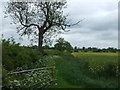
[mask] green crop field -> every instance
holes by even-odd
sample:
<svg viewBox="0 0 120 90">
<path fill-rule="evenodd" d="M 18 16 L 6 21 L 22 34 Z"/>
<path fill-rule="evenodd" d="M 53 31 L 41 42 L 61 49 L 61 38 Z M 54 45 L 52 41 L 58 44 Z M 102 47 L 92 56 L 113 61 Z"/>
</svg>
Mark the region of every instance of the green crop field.
<svg viewBox="0 0 120 90">
<path fill-rule="evenodd" d="M 118 81 L 119 72 L 118 71 L 118 53 L 100 53 L 84 52 L 81 52 L 77 53 L 72 53 L 73 56 L 78 58 L 83 61 L 87 63 L 88 67 L 87 73 L 88 71 L 89 75 L 99 78 L 102 78 L 116 82 Z"/>
</svg>

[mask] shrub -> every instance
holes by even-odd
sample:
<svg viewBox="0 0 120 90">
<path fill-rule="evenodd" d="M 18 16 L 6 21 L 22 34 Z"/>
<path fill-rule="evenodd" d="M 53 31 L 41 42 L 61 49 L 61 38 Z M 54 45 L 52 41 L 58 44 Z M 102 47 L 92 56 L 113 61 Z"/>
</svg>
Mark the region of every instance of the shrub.
<svg viewBox="0 0 120 90">
<path fill-rule="evenodd" d="M 49 55 L 63 55 L 63 52 L 58 50 L 50 50 L 46 49 L 45 52 L 46 53 Z"/>
<path fill-rule="evenodd" d="M 17 44 L 12 42 L 10 39 L 6 40 L 4 39 L 2 43 L 2 62 L 5 69 L 9 71 L 16 69 L 18 67 L 22 67 L 24 65 L 30 66 L 32 64 L 30 63 L 35 63 L 37 61 L 42 57 L 38 51 L 27 48 L 20 46 L 20 45 L 18 42 Z"/>
</svg>

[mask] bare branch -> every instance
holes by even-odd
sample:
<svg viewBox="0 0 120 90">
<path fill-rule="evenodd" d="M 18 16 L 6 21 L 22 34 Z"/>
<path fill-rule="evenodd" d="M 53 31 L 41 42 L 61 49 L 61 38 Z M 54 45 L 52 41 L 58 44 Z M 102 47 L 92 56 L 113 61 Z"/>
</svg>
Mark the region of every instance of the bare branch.
<svg viewBox="0 0 120 90">
<path fill-rule="evenodd" d="M 70 25 L 72 26 L 77 25 L 78 24 L 84 20 L 85 18 L 73 24 Z"/>
</svg>

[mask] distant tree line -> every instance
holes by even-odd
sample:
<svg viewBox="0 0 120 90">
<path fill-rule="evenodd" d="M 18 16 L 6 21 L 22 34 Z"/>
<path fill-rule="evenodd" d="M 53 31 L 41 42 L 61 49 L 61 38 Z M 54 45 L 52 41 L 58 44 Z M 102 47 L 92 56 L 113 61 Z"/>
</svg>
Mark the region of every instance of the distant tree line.
<svg viewBox="0 0 120 90">
<path fill-rule="evenodd" d="M 103 48 L 102 49 L 95 47 L 87 47 L 89 48 L 84 47 L 80 48 L 76 46 L 75 45 L 74 52 L 120 52 L 120 49 L 114 48 L 113 47 Z"/>
<path fill-rule="evenodd" d="M 56 44 L 52 47 L 48 46 L 49 45 L 44 45 L 43 48 L 46 49 L 55 49 L 61 51 L 75 52 L 115 52 L 113 53 L 118 52 L 120 52 L 120 49 L 119 49 L 112 47 L 104 48 L 100 49 L 102 48 L 92 47 L 81 47 L 83 48 L 77 47 L 78 46 L 72 47 L 72 46 L 69 42 L 64 40 L 64 38 L 58 38 L 60 39 L 56 40 Z M 23 46 L 25 47 L 35 49 L 39 48 L 37 47 L 39 46 L 35 45 L 33 46 L 27 47 L 29 46 Z"/>
</svg>

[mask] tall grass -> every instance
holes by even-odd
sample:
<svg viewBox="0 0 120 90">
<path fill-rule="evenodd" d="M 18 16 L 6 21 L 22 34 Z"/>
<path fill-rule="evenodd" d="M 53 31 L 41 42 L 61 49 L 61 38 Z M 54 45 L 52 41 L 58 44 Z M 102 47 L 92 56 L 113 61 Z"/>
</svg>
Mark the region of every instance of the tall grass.
<svg viewBox="0 0 120 90">
<path fill-rule="evenodd" d="M 77 88 L 81 86 L 81 87 L 92 88 L 112 88 L 117 87 L 117 84 L 113 82 L 100 79 L 99 80 L 94 78 L 89 77 L 88 71 L 89 67 L 88 68 L 88 63 L 87 63 L 83 61 L 78 58 L 76 58 L 70 55 L 65 55 L 67 56 L 56 56 L 52 59 L 54 59 L 56 63 L 57 74 L 58 72 L 59 77 L 61 77 L 66 81 L 72 85 L 75 85 L 76 87 Z M 59 80 L 58 81 L 59 83 Z"/>
</svg>

